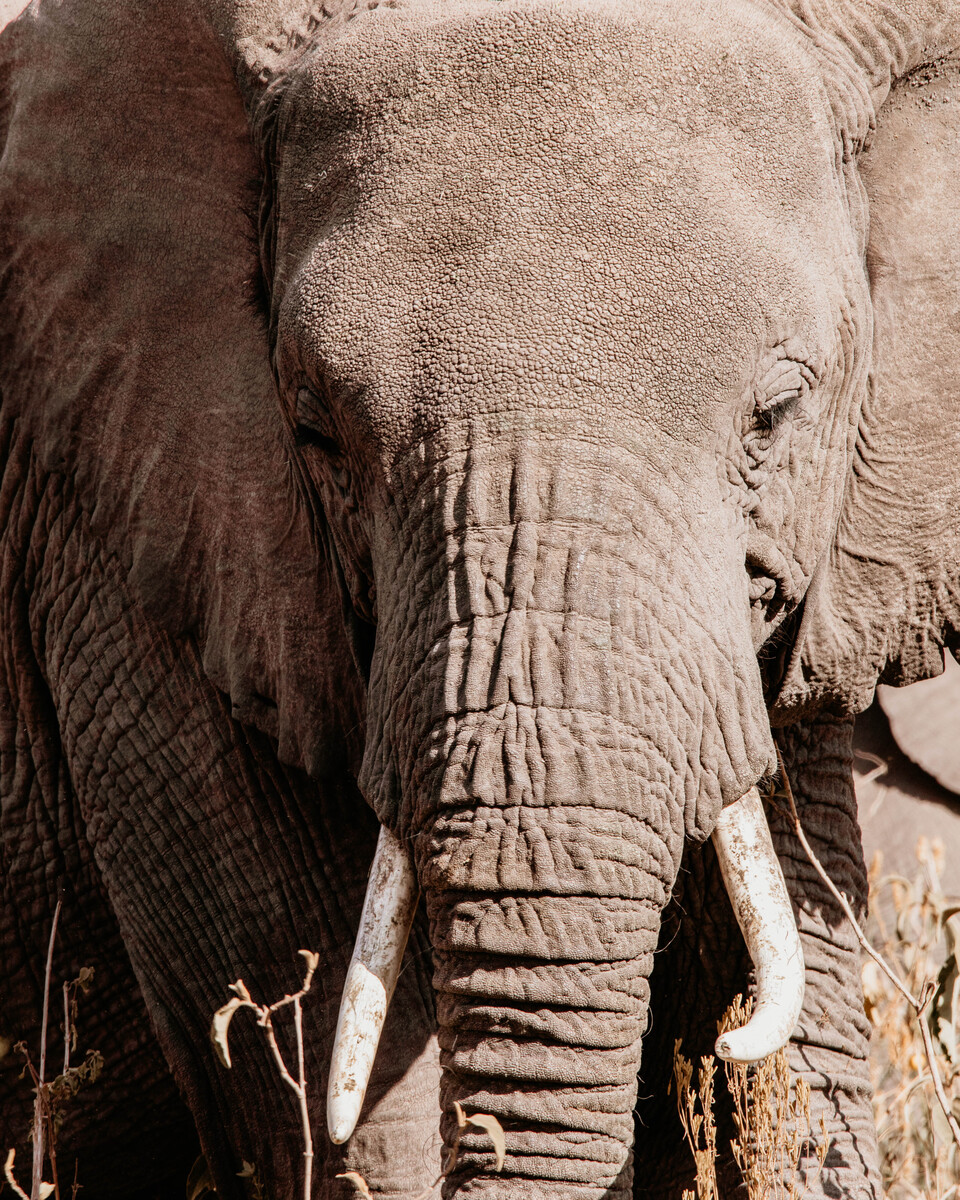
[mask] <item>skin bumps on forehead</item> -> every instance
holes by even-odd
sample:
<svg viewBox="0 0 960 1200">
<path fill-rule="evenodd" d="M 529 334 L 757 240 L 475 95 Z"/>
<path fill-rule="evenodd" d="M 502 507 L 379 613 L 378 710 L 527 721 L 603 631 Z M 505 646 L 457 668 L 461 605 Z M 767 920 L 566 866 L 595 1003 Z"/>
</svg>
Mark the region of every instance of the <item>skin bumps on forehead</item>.
<svg viewBox="0 0 960 1200">
<path fill-rule="evenodd" d="M 279 190 L 287 219 L 279 248 L 287 291 L 281 311 L 281 361 L 294 370 L 325 372 L 363 384 L 366 423 L 387 456 L 452 420 L 487 411 L 508 422 L 540 421 L 548 410 L 601 432 L 608 421 L 683 438 L 703 442 L 725 418 L 718 409 L 738 403 L 769 344 L 797 334 L 815 346 L 831 336 L 833 302 L 803 264 L 849 254 L 835 217 L 839 199 L 830 129 L 811 67 L 792 33 L 753 23 L 753 7 L 705 14 L 693 36 L 688 14 L 641 2 L 636 5 L 472 6 L 452 17 L 444 6 L 377 9 L 304 59 L 290 88 L 291 150 L 283 156 Z M 823 237 L 823 207 L 833 212 L 830 238 Z"/>
</svg>

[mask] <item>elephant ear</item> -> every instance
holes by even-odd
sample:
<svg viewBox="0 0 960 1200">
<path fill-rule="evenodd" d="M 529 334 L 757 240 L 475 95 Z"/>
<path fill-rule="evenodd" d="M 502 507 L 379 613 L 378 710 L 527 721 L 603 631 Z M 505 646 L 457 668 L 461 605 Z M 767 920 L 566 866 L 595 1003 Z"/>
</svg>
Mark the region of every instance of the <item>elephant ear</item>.
<svg viewBox="0 0 960 1200">
<path fill-rule="evenodd" d="M 869 201 L 870 227 L 867 260 L 874 314 L 873 368 L 861 416 L 850 476 L 832 551 L 816 573 L 807 597 L 794 656 L 774 712 L 789 716 L 826 702 L 852 713 L 868 706 L 878 681 L 900 685 L 941 674 L 944 648 L 960 647 L 960 38 L 953 51 L 913 70 L 896 83 L 880 111 L 875 134 L 860 166 Z"/>
<path fill-rule="evenodd" d="M 0 420 L 29 447 L 37 473 L 61 478 L 66 505 L 76 509 L 94 574 L 100 558 L 118 561 L 130 583 L 133 622 L 141 611 L 172 635 L 196 637 L 208 676 L 231 699 L 233 715 L 276 736 L 283 759 L 322 772 L 344 753 L 358 754 L 364 695 L 357 633 L 325 531 L 300 472 L 275 390 L 258 291 L 256 233 L 249 214 L 256 209 L 258 165 L 237 80 L 210 19 L 168 0 L 103 4 L 98 0 L 40 1 L 0 33 Z"/>
<path fill-rule="evenodd" d="M 908 689 L 881 686 L 878 690 L 878 701 L 888 720 L 891 734 L 902 752 L 943 787 L 960 795 L 960 740 L 957 736 L 960 716 L 960 665 L 949 653 L 945 658 L 945 671 L 941 676 L 919 682 Z"/>
</svg>

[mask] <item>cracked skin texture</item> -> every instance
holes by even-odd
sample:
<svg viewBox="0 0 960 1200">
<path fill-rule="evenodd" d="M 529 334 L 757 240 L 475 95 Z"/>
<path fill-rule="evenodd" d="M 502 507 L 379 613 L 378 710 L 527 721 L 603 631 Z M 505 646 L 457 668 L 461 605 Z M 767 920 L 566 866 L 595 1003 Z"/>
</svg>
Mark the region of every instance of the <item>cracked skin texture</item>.
<svg viewBox="0 0 960 1200">
<path fill-rule="evenodd" d="M 263 999 L 294 987 L 300 945 L 322 953 L 306 1051 L 315 1131 L 322 1130 L 326 1061 L 379 817 L 410 841 L 425 897 L 361 1124 L 344 1151 L 317 1137 L 315 1196 L 346 1195 L 338 1170 L 359 1169 L 377 1194 L 414 1197 L 432 1180 L 452 1101 L 499 1115 L 507 1134 L 507 1167 L 494 1174 L 486 1139 L 468 1130 L 447 1197 L 679 1197 L 692 1173 L 666 1093 L 674 1036 L 694 1055 L 709 1047 L 717 1016 L 750 974 L 707 841 L 717 813 L 772 768 L 774 725 L 812 838 L 841 886 L 863 906 L 865 881 L 850 780 L 850 720 L 880 677 L 899 683 L 933 673 L 956 634 L 960 192 L 960 18 L 949 0 L 749 0 L 355 4 L 41 2 L 0 35 L 0 887 L 0 1034 L 36 1038 L 45 936 L 59 888 L 67 894 L 55 977 L 98 966 L 80 1041 L 105 1053 L 105 1076 L 70 1109 L 59 1154 L 93 1197 L 178 1195 L 198 1137 L 223 1196 L 237 1196 L 240 1160 L 254 1161 L 275 1196 L 295 1194 L 300 1152 L 297 1118 L 249 1031 L 237 1022 L 231 1073 L 219 1067 L 207 1038 L 209 1016 L 238 975 Z M 804 942 L 809 988 L 790 1054 L 809 1079 L 834 1141 L 814 1195 L 877 1196 L 856 947 L 774 813 L 770 816 Z M 0 1060 L 0 1135 L 23 1146 L 31 1099 L 10 1056 Z M 743 1191 L 725 1151 L 724 1196 Z"/>
</svg>

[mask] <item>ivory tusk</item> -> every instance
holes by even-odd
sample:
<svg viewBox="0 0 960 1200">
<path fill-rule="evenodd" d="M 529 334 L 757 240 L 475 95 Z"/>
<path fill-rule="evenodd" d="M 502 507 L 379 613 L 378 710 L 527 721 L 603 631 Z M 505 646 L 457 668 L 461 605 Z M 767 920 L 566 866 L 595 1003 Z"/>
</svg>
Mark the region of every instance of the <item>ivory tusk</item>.
<svg viewBox="0 0 960 1200">
<path fill-rule="evenodd" d="M 327 1122 L 330 1139 L 337 1144 L 343 1143 L 352 1135 L 359 1117 L 388 1008 L 393 993 L 418 901 L 418 885 L 410 855 L 402 842 L 384 826 L 380 831 L 376 853 L 370 871 L 358 933 L 340 1006 L 327 1093 Z"/>
<path fill-rule="evenodd" d="M 805 969 L 801 944 L 780 864 L 774 849 L 759 793 L 754 786 L 737 802 L 723 809 L 712 835 L 726 889 L 756 971 L 756 998 L 753 1014 L 745 1027 L 722 1034 L 714 1045 L 718 1057 L 742 1063 L 757 1062 L 787 1044 L 799 1017 L 804 993 Z"/>
</svg>

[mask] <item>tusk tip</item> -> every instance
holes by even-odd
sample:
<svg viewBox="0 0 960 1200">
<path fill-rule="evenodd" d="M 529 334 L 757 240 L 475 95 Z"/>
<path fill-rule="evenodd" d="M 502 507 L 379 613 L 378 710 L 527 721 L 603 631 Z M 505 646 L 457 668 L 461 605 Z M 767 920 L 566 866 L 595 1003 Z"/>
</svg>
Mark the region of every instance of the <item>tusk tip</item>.
<svg viewBox="0 0 960 1200">
<path fill-rule="evenodd" d="M 354 1104 L 342 1103 L 333 1103 L 328 1107 L 327 1120 L 328 1135 L 332 1143 L 339 1145 L 345 1143 L 352 1135 L 355 1130 L 359 1117 L 359 1111 Z"/>
<path fill-rule="evenodd" d="M 766 1053 L 757 1055 L 753 1052 L 753 1047 L 738 1045 L 737 1040 L 731 1038 L 729 1034 L 724 1034 L 715 1041 L 715 1053 L 717 1057 L 724 1061 L 734 1062 L 746 1064 L 752 1063 L 766 1057 Z"/>
<path fill-rule="evenodd" d="M 393 991 L 416 908 L 418 895 L 416 877 L 407 848 L 387 828 L 382 828 L 370 873 L 354 952 L 344 985 L 333 1048 L 327 1096 L 327 1128 L 331 1142 L 340 1145 L 349 1140 L 357 1125 Z"/>
<path fill-rule="evenodd" d="M 730 1030 L 718 1037 L 715 1043 L 715 1053 L 721 1060 L 746 1064 L 756 1063 L 777 1052 L 788 1044 L 799 1016 L 802 990 L 798 991 L 797 1003 L 758 1008 L 752 1019 L 744 1026 L 738 1029 Z"/>
</svg>

